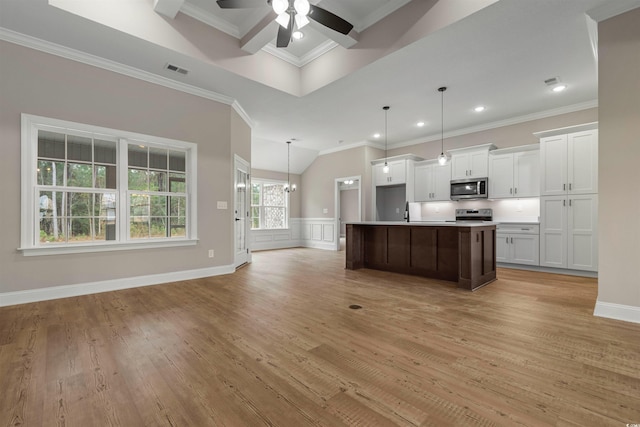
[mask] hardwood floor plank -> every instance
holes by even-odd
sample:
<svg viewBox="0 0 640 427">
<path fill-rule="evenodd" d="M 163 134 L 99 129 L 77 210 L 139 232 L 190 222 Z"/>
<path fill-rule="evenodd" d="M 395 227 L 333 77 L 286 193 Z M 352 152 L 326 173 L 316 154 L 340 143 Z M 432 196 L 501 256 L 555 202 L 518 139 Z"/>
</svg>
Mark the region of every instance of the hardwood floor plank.
<svg viewBox="0 0 640 427">
<path fill-rule="evenodd" d="M 617 426 L 640 421 L 640 325 L 592 316 L 597 294 L 597 279 L 500 268 L 497 281 L 474 292 L 462 291 L 447 282 L 366 269 L 344 270 L 344 252 L 293 249 L 253 253 L 253 263 L 232 274 L 106 293 L 0 308 L 0 425 L 227 426 L 429 426 Z M 348 309 L 351 304 L 362 305 L 361 310 Z"/>
</svg>

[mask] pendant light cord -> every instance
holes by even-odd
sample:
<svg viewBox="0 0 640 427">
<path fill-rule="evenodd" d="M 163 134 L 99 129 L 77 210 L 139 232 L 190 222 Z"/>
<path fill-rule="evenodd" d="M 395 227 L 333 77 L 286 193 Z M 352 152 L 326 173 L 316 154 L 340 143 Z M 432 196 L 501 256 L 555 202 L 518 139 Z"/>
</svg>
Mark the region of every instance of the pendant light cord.
<svg viewBox="0 0 640 427">
<path fill-rule="evenodd" d="M 443 100 L 444 98 L 444 92 L 446 89 L 446 87 L 442 87 L 438 89 L 441 93 L 441 155 L 444 155 L 443 148 L 443 144 L 444 124 L 444 112 L 443 114 L 444 108 Z"/>
<path fill-rule="evenodd" d="M 387 138 L 388 132 L 387 127 L 388 129 L 387 122 L 388 111 L 390 107 L 388 106 L 384 106 L 383 109 L 385 112 L 385 158 L 385 167 L 387 164 Z"/>
</svg>

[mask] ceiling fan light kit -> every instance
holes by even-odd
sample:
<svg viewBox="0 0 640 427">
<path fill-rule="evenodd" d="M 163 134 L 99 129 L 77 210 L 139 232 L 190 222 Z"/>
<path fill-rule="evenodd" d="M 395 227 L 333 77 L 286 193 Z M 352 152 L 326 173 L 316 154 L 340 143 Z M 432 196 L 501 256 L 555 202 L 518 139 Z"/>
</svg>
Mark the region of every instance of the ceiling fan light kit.
<svg viewBox="0 0 640 427">
<path fill-rule="evenodd" d="M 267 5 L 271 6 L 274 12 L 278 15 L 276 21 L 279 25 L 276 41 L 277 48 L 284 48 L 288 46 L 295 28 L 300 29 L 309 24 L 310 19 L 333 30 L 346 35 L 353 29 L 353 25 L 347 21 L 332 13 L 316 5 L 310 4 L 308 0 L 266 0 Z M 218 6 L 223 9 L 236 9 L 257 7 L 264 6 L 265 0 L 217 0 Z"/>
</svg>

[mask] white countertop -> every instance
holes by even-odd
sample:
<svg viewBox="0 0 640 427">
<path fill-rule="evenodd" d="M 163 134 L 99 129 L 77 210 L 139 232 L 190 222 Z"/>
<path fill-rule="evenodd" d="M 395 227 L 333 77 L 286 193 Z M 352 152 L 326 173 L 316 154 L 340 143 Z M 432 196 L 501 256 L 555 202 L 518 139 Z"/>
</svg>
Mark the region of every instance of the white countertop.
<svg viewBox="0 0 640 427">
<path fill-rule="evenodd" d="M 497 225 L 500 223 L 487 221 L 479 222 L 472 222 L 462 221 L 458 222 L 452 221 L 423 221 L 415 222 L 393 221 L 363 221 L 361 222 L 349 222 L 346 224 L 359 225 L 382 225 L 405 226 L 422 226 L 455 227 L 479 227 L 486 226 Z"/>
</svg>

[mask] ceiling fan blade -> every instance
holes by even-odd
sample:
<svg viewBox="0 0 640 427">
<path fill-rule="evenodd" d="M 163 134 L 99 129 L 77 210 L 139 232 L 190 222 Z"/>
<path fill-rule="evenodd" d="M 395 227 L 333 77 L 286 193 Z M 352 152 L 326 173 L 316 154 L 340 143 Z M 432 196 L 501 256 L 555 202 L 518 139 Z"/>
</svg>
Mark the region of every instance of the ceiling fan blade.
<svg viewBox="0 0 640 427">
<path fill-rule="evenodd" d="M 252 8 L 257 7 L 264 6 L 266 2 L 268 4 L 265 0 L 217 0 L 218 6 L 223 9 L 229 9 Z"/>
<path fill-rule="evenodd" d="M 286 48 L 290 42 L 292 30 L 292 25 L 289 25 L 288 28 L 285 28 L 280 25 L 277 27 L 279 27 L 277 36 L 276 47 L 279 48 Z"/>
<path fill-rule="evenodd" d="M 353 29 L 353 25 L 347 21 L 332 13 L 318 6 L 310 5 L 310 10 L 308 17 L 325 26 L 338 32 L 346 35 Z"/>
</svg>

